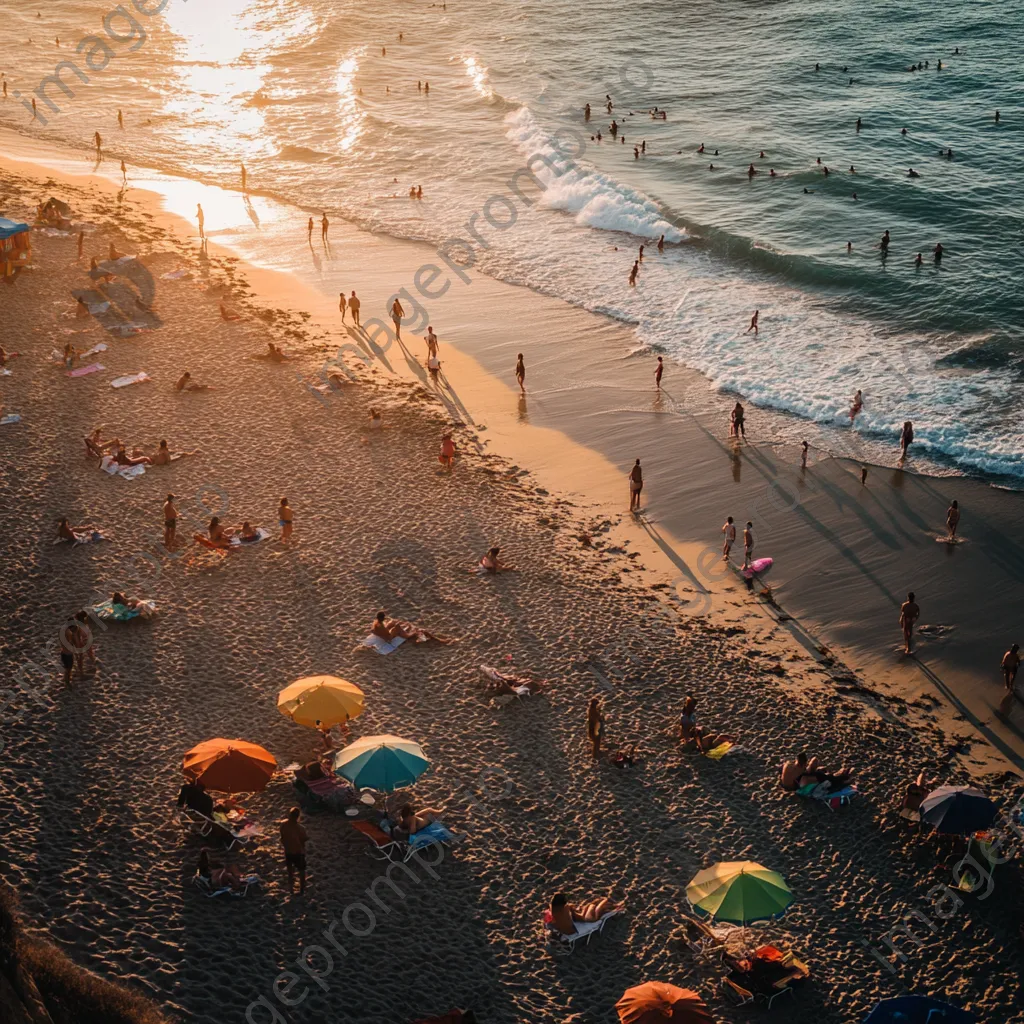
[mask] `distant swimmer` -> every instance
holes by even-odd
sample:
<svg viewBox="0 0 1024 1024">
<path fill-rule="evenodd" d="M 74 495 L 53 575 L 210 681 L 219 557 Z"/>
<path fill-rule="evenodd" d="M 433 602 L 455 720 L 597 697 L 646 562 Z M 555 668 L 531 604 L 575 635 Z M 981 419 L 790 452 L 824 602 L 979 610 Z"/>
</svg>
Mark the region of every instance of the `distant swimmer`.
<svg viewBox="0 0 1024 1024">
<path fill-rule="evenodd" d="M 382 47 L 381 52 L 382 57 L 386 57 L 386 47 Z"/>
<path fill-rule="evenodd" d="M 118 108 L 117 115 L 117 119 L 119 128 L 124 129 L 123 115 L 122 111 Z"/>
<path fill-rule="evenodd" d="M 314 228 L 314 220 L 311 215 L 308 220 L 307 229 L 307 240 L 311 242 L 312 233 Z"/>
<path fill-rule="evenodd" d="M 849 173 L 854 174 L 856 173 L 855 168 L 852 164 L 849 169 Z"/>
<path fill-rule="evenodd" d="M 639 159 L 640 153 L 638 146 L 634 146 L 634 159 L 637 160 Z"/>
<path fill-rule="evenodd" d="M 642 139 L 641 146 L 641 152 L 645 154 L 646 152 L 646 141 Z"/>
<path fill-rule="evenodd" d="M 817 165 L 821 165 L 823 163 L 819 155 L 816 160 Z"/>
<path fill-rule="evenodd" d="M 241 164 L 240 168 L 241 188 L 244 194 L 246 190 L 247 184 L 247 172 L 244 164 Z"/>
<path fill-rule="evenodd" d="M 951 541 L 955 540 L 957 530 L 961 515 L 957 500 L 953 500 L 947 511 L 946 523 L 948 534 L 948 539 Z"/>
<path fill-rule="evenodd" d="M 715 169 L 715 167 L 713 163 L 709 164 L 709 169 L 710 171 L 714 171 Z"/>
<path fill-rule="evenodd" d="M 756 309 L 751 319 L 750 325 L 745 333 L 750 333 L 752 330 L 757 336 L 759 329 L 759 310 Z"/>
<path fill-rule="evenodd" d="M 639 248 L 638 258 L 638 262 L 642 263 L 644 258 L 644 252 L 645 246 L 641 244 Z"/>
<path fill-rule="evenodd" d="M 584 109 L 585 121 L 589 122 L 591 119 L 591 107 L 589 103 L 587 103 Z"/>
<path fill-rule="evenodd" d="M 904 639 L 904 650 L 907 655 L 911 654 L 913 627 L 920 615 L 920 609 L 915 600 L 915 592 L 908 592 L 907 602 L 902 603 L 899 619 Z"/>
<path fill-rule="evenodd" d="M 943 69 L 943 65 L 941 59 L 937 61 L 937 70 L 940 71 Z"/>
<path fill-rule="evenodd" d="M 853 422 L 863 407 L 862 391 L 858 389 L 853 398 L 849 414 L 850 421 Z"/>
<path fill-rule="evenodd" d="M 764 151 L 762 150 L 761 150 L 759 155 L 759 159 L 766 159 L 766 155 Z"/>
<path fill-rule="evenodd" d="M 321 231 L 322 241 L 326 242 L 328 237 L 329 221 L 325 211 L 321 219 Z"/>
<path fill-rule="evenodd" d="M 416 198 L 421 201 L 423 197 L 423 190 L 421 185 L 416 188 Z"/>
<path fill-rule="evenodd" d="M 815 194 L 815 190 L 810 190 L 807 188 L 805 186 L 803 190 L 804 194 Z"/>
<path fill-rule="evenodd" d="M 943 247 L 941 243 L 937 243 L 933 250 L 934 261 L 937 263 L 941 262 L 942 257 L 944 252 Z"/>
<path fill-rule="evenodd" d="M 422 81 L 418 79 L 417 84 L 417 88 L 418 92 L 422 92 Z"/>
<path fill-rule="evenodd" d="M 954 51 L 954 55 L 959 55 L 960 51 L 959 52 L 959 47 L 956 47 Z"/>
<path fill-rule="evenodd" d="M 919 252 L 915 259 L 915 266 L 920 267 L 923 263 L 923 258 L 922 253 Z"/>
<path fill-rule="evenodd" d="M 921 175 L 912 168 L 908 169 L 907 177 L 912 178 L 917 178 Z"/>
<path fill-rule="evenodd" d="M 525 394 L 525 381 L 526 371 L 523 354 L 519 353 L 517 357 L 517 361 L 515 369 L 515 375 L 521 389 L 521 393 Z"/>
<path fill-rule="evenodd" d="M 396 337 L 399 341 L 401 337 L 400 331 L 401 329 L 401 318 L 406 314 L 398 298 L 396 297 L 393 302 L 390 310 L 392 319 L 396 333 Z"/>
<path fill-rule="evenodd" d="M 703 154 L 705 151 L 705 146 L 702 142 L 697 151 L 699 154 Z"/>
<path fill-rule="evenodd" d="M 999 123 L 1000 119 L 1000 114 L 998 110 L 995 111 L 994 119 L 995 123 Z"/>
<path fill-rule="evenodd" d="M 826 178 L 828 176 L 830 172 L 828 167 L 827 166 L 823 166 L 823 173 Z"/>
<path fill-rule="evenodd" d="M 906 136 L 907 134 L 907 129 L 904 127 L 901 131 L 901 135 Z"/>
<path fill-rule="evenodd" d="M 775 177 L 776 175 L 776 171 L 775 173 L 774 168 L 771 168 L 769 173 L 771 177 Z"/>
<path fill-rule="evenodd" d="M 752 162 L 748 168 L 748 179 L 751 178 L 758 173 Z"/>
<path fill-rule="evenodd" d="M 859 133 L 862 127 L 862 119 L 858 116 L 856 123 L 856 131 Z"/>
<path fill-rule="evenodd" d="M 664 247 L 665 237 L 663 233 L 658 240 L 657 247 L 659 252 L 664 252 Z"/>
<path fill-rule="evenodd" d="M 852 245 L 852 241 L 848 241 L 847 246 L 847 254 L 852 253 L 853 246 Z"/>
<path fill-rule="evenodd" d="M 609 126 L 609 130 L 612 136 L 615 137 L 619 131 L 617 123 L 615 119 L 613 119 Z"/>
<path fill-rule="evenodd" d="M 946 159 L 950 160 L 954 159 L 954 155 L 952 149 L 948 148 L 946 154 Z"/>
<path fill-rule="evenodd" d="M 890 233 L 887 228 L 879 243 L 879 247 L 883 252 L 887 252 L 890 242 Z"/>
<path fill-rule="evenodd" d="M 430 88 L 429 83 L 428 81 L 424 83 L 424 92 L 425 94 L 429 94 Z"/>
<path fill-rule="evenodd" d="M 635 286 L 639 269 L 639 262 L 637 259 L 634 263 L 630 272 L 628 282 L 629 286 L 633 287 Z"/>
<path fill-rule="evenodd" d="M 657 360 L 657 366 L 655 372 L 656 388 L 660 389 L 660 387 L 664 369 L 663 358 L 659 356 Z"/>
<path fill-rule="evenodd" d="M 815 70 L 816 72 L 820 71 L 820 63 L 816 63 L 815 66 Z"/>
</svg>

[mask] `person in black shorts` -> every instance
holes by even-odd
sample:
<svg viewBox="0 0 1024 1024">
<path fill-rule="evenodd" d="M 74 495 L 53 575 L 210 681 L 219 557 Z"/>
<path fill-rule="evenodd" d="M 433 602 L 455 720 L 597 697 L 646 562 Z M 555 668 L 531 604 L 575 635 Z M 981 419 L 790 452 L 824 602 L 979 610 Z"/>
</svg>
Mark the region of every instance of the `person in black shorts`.
<svg viewBox="0 0 1024 1024">
<path fill-rule="evenodd" d="M 300 807 L 292 807 L 287 818 L 280 823 L 280 833 L 289 880 L 289 891 L 293 890 L 296 871 L 299 875 L 300 893 L 304 893 L 306 885 L 306 860 L 305 849 L 308 838 L 306 831 L 299 821 Z"/>
</svg>

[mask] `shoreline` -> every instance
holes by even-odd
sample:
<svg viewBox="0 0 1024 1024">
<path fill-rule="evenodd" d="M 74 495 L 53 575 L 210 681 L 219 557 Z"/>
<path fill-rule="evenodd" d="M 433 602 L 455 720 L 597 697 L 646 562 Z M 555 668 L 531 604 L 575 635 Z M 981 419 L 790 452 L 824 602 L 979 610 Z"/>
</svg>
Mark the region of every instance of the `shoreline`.
<svg viewBox="0 0 1024 1024">
<path fill-rule="evenodd" d="M 12 797 L 5 872 L 54 939 L 90 967 L 145 991 L 180 1019 L 276 1020 L 274 983 L 357 907 L 380 908 L 368 927 L 357 917 L 324 985 L 308 984 L 297 1019 L 393 1020 L 393 991 L 414 992 L 410 1018 L 470 1004 L 492 1024 L 539 1020 L 606 1020 L 623 988 L 649 977 L 686 978 L 726 1024 L 746 1018 L 717 994 L 718 976 L 690 962 L 676 940 L 687 880 L 712 861 L 754 856 L 786 875 L 798 901 L 765 935 L 812 960 L 812 981 L 785 1009 L 794 1024 L 861 1019 L 877 999 L 925 986 L 994 1019 L 1009 1019 L 1021 991 L 1013 957 L 1019 920 L 1016 882 L 999 876 L 999 901 L 970 901 L 953 927 L 939 918 L 904 962 L 888 960 L 884 937 L 908 908 L 932 909 L 936 851 L 894 816 L 891 797 L 917 770 L 951 783 L 977 774 L 1008 815 L 1021 779 L 979 759 L 979 749 L 951 752 L 934 708 L 877 693 L 790 639 L 797 626 L 729 577 L 715 586 L 709 615 L 687 615 L 685 604 L 700 593 L 700 545 L 677 544 L 662 520 L 671 495 L 657 468 L 648 478 L 652 509 L 636 521 L 624 514 L 624 468 L 546 425 L 569 413 L 549 395 L 530 396 L 524 425 L 512 389 L 485 368 L 507 365 L 507 323 L 548 310 L 549 339 L 570 346 L 579 314 L 517 289 L 486 287 L 443 321 L 441 362 L 450 385 L 433 389 L 397 344 L 372 366 L 321 403 L 291 369 L 251 359 L 271 339 L 291 347 L 310 379 L 338 346 L 328 298 L 321 327 L 297 282 L 166 236 L 150 196 L 125 199 L 90 182 L 68 184 L 73 205 L 100 210 L 89 243 L 134 248 L 159 282 L 152 330 L 117 339 L 89 320 L 83 340 L 108 342 L 105 373 L 70 381 L 44 357 L 64 329 L 77 328 L 70 292 L 85 279 L 70 236 L 41 236 L 34 270 L 0 295 L 24 351 L 3 389 L 26 419 L 0 436 L 10 503 L 2 531 L 10 613 L 4 656 L 16 662 L 70 610 L 112 586 L 141 544 L 159 545 L 163 494 L 218 495 L 224 515 L 266 526 L 285 488 L 297 512 L 294 544 L 271 543 L 222 558 L 187 545 L 157 573 L 143 565 L 132 591 L 158 602 L 157 619 L 112 627 L 99 637 L 100 670 L 5 728 L 0 784 Z M 432 873 L 397 874 L 395 894 L 340 816 L 309 813 L 311 884 L 305 897 L 288 894 L 274 824 L 297 797 L 282 779 L 246 802 L 265 830 L 253 848 L 218 855 L 262 876 L 260 890 L 233 902 L 206 900 L 190 882 L 201 841 L 169 823 L 183 751 L 208 736 L 240 736 L 268 746 L 281 764 L 306 761 L 317 740 L 276 711 L 275 693 L 292 678 L 327 671 L 344 675 L 368 694 L 356 733 L 393 732 L 421 740 L 432 764 L 414 794 L 466 838 Z M 548 956 L 540 939 L 539 915 L 554 891 L 615 895 L 628 912 L 569 961 Z M 127 482 L 98 473 L 81 459 L 80 435 L 99 422 L 133 442 L 201 448 L 200 455 Z M 778 791 L 778 761 L 799 749 L 855 764 L 861 799 L 836 813 Z M 381 606 L 459 641 L 382 657 L 352 648 Z M 720 762 L 680 752 L 676 725 L 682 698 L 697 693 L 702 721 L 739 733 L 741 748 Z M 633 770 L 590 756 L 583 727 L 587 700 L 597 694 L 607 705 L 610 749 L 637 740 L 644 756 Z M 539 695 L 500 707 L 480 692 L 480 665 L 506 661 L 547 683 Z M 367 238 L 359 246 L 367 299 L 386 294 L 409 253 Z M 74 549 L 49 544 L 56 513 L 108 529 L 111 543 Z M 521 571 L 489 580 L 469 571 L 479 551 L 499 541 Z M 437 469 L 437 440 L 455 415 L 462 458 L 450 476 Z M 694 430 L 679 441 L 695 480 L 716 450 Z M 581 339 L 622 378 L 615 337 L 592 326 Z M 170 384 L 185 366 L 214 391 L 177 395 Z M 109 377 L 145 368 L 154 382 L 115 392 Z M 607 418 L 576 389 L 577 421 L 605 427 Z M 228 324 L 216 313 L 221 284 L 245 318 Z M 367 405 L 381 403 L 386 430 L 374 438 L 366 428 Z M 449 337 L 481 345 L 480 361 L 451 347 Z M 575 500 L 565 482 L 595 489 Z M 302 312 L 281 314 L 270 293 Z M 749 480 L 757 453 L 739 456 Z"/>
<path fill-rule="evenodd" d="M 579 498 L 618 522 L 617 532 L 698 615 L 707 605 L 729 613 L 740 577 L 722 572 L 717 556 L 721 522 L 731 512 L 740 528 L 747 517 L 755 520 L 756 553 L 776 559 L 768 582 L 784 626 L 822 662 L 845 662 L 860 686 L 917 701 L 941 695 L 943 728 L 959 743 L 968 725 L 999 757 L 1024 768 L 1024 704 L 1004 702 L 997 661 L 1015 638 L 1013 609 L 1024 588 L 1013 567 L 1024 567 L 1024 549 L 1011 540 L 1024 529 L 1024 496 L 966 477 L 938 477 L 870 466 L 867 489 L 859 486 L 860 465 L 840 457 L 814 459 L 802 474 L 798 453 L 773 443 L 735 446 L 714 431 L 726 421 L 733 396 L 719 395 L 720 421 L 689 411 L 688 397 L 696 390 L 713 396 L 714 389 L 698 372 L 670 366 L 661 393 L 654 392 L 627 326 L 518 286 L 477 275 L 464 288 L 458 280 L 428 311 L 439 332 L 448 414 L 482 431 L 482 444 L 526 467 L 545 490 Z M 310 409 L 338 399 L 314 392 L 338 342 L 360 351 L 386 374 L 427 385 L 423 321 L 406 327 L 407 345 L 378 345 L 339 326 L 334 286 L 356 285 L 363 300 L 363 320 L 385 318 L 386 300 L 401 285 L 411 294 L 417 271 L 435 256 L 430 246 L 367 233 L 341 220 L 331 223 L 333 260 L 321 260 L 282 205 L 262 200 L 243 206 L 241 194 L 180 179 L 154 178 L 130 189 L 180 237 L 199 239 L 184 215 L 202 201 L 212 250 L 240 260 L 261 304 L 297 310 L 325 347 L 325 364 L 304 367 L 294 399 Z M 898 605 L 910 588 L 917 592 L 925 631 L 913 660 L 898 654 Z M 637 519 L 623 514 L 626 473 L 635 455 L 644 458 L 646 513 Z M 962 529 L 968 541 L 938 558 L 945 504 L 957 494 L 965 516 Z M 519 397 L 510 379 L 517 348 L 527 353 L 527 396 Z M 73 178 L 44 146 L 20 166 L 44 166 Z M 505 329 L 511 323 L 544 324 L 537 339 Z M 319 278 L 305 280 L 300 269 L 312 250 Z M 79 179 L 118 192 L 106 175 L 85 174 Z M 855 622 L 846 613 L 847 606 L 860 609 Z M 762 410 L 747 410 L 750 427 Z M 359 270 L 345 270 L 356 252 Z M 982 768 L 990 757 L 976 748 Z"/>
</svg>

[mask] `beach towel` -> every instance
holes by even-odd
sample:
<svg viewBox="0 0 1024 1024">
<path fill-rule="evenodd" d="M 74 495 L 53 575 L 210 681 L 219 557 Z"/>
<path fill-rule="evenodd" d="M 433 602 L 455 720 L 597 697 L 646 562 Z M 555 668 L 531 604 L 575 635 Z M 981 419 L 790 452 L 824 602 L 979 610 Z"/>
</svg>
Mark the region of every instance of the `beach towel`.
<svg viewBox="0 0 1024 1024">
<path fill-rule="evenodd" d="M 88 305 L 89 314 L 96 315 L 106 312 L 110 307 L 110 302 L 102 302 L 100 303 L 92 304 Z"/>
<path fill-rule="evenodd" d="M 98 343 L 86 352 L 81 353 L 79 358 L 84 359 L 90 356 L 104 352 L 108 350 L 108 346 L 104 343 Z"/>
<path fill-rule="evenodd" d="M 150 381 L 151 378 L 144 372 L 141 371 L 135 374 L 117 378 L 111 382 L 111 386 L 115 388 L 123 388 L 137 383 Z"/>
<path fill-rule="evenodd" d="M 75 533 L 73 541 L 69 541 L 65 538 L 59 537 L 54 540 L 53 544 L 70 543 L 74 546 L 82 544 L 96 543 L 110 540 L 101 531 L 94 530 L 87 533 Z"/>
<path fill-rule="evenodd" d="M 111 332 L 126 337 L 151 329 L 149 325 L 142 322 L 131 321 L 115 325 L 110 328 Z"/>
<path fill-rule="evenodd" d="M 375 635 L 371 634 L 360 642 L 360 646 L 371 648 L 381 655 L 387 655 L 393 652 L 406 641 L 401 637 L 396 638 L 390 643 Z"/>
<path fill-rule="evenodd" d="M 128 480 L 132 480 L 139 476 L 144 475 L 145 471 L 145 465 L 125 466 L 121 466 L 112 455 L 104 455 L 99 465 L 99 468 L 111 475 L 118 475 L 124 479 Z"/>
<path fill-rule="evenodd" d="M 244 540 L 237 536 L 233 536 L 230 541 L 230 544 L 235 547 L 248 547 L 267 539 L 271 538 L 271 532 L 263 527 L 256 530 L 257 535 L 256 538 L 249 540 Z"/>
<path fill-rule="evenodd" d="M 67 376 L 74 378 L 81 377 L 95 372 L 104 370 L 106 368 L 101 364 L 97 363 L 93 363 L 68 372 Z"/>
<path fill-rule="evenodd" d="M 5 368 L 1 369 L 0 370 L 0 375 L 12 375 L 12 371 L 9 370 Z"/>
<path fill-rule="evenodd" d="M 116 605 L 109 601 L 95 605 L 90 609 L 99 618 L 105 621 L 126 622 L 138 617 L 147 619 L 156 614 L 157 608 L 154 601 L 145 600 L 137 602 L 135 606 L 130 608 L 120 604 Z"/>
<path fill-rule="evenodd" d="M 22 418 L 19 414 L 9 414 L 0 418 L 0 425 L 6 425 L 19 423 Z"/>
<path fill-rule="evenodd" d="M 168 272 L 161 275 L 161 279 L 168 280 L 178 280 L 184 278 L 191 277 L 190 271 L 186 269 L 180 269 Z"/>
</svg>

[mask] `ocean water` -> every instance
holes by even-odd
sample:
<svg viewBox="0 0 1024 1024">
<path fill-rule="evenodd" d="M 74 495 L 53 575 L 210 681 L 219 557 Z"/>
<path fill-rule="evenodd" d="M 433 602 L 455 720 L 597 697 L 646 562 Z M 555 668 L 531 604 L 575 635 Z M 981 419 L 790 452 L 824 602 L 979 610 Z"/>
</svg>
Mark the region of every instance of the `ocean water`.
<svg viewBox="0 0 1024 1024">
<path fill-rule="evenodd" d="M 69 147 L 87 148 L 98 129 L 112 158 L 232 187 L 244 160 L 251 189 L 385 233 L 450 246 L 481 272 L 560 297 L 635 326 L 634 359 L 655 351 L 700 371 L 714 387 L 791 415 L 773 420 L 779 440 L 802 438 L 810 424 L 833 450 L 891 458 L 902 421 L 914 420 L 917 450 L 942 470 L 1024 482 L 1024 422 L 1017 393 L 1024 380 L 1021 148 L 1024 141 L 1018 36 L 1024 8 L 1007 2 L 950 4 L 791 0 L 716 4 L 663 0 L 636 5 L 468 0 L 447 5 L 316 0 L 170 0 L 159 14 L 102 22 L 114 4 L 58 0 L 38 8 L 6 0 L 0 7 L 9 98 L 0 104 L 0 123 Z M 59 113 L 40 103 L 44 126 L 20 103 L 60 59 L 77 60 L 90 81 L 65 73 L 73 98 L 49 89 Z M 100 33 L 111 50 L 107 68 L 90 72 L 73 49 L 88 33 Z M 650 247 L 635 290 L 626 281 L 640 244 Z M 864 393 L 864 410 L 851 428 L 847 412 L 855 389 Z M 760 309 L 760 335 L 744 334 L 754 308 Z M 885 230 L 892 234 L 886 260 L 876 246 Z M 533 156 L 534 181 L 515 176 Z M 407 199 L 409 185 L 423 186 L 423 202 Z M 626 144 L 608 136 L 614 116 Z M 664 233 L 668 245 L 660 257 L 652 244 Z M 647 114 L 655 106 L 668 111 L 664 122 Z M 116 128 L 116 109 L 125 111 L 126 130 Z M 936 242 L 946 251 L 940 264 L 931 257 Z"/>
</svg>

